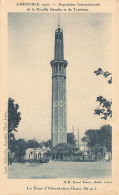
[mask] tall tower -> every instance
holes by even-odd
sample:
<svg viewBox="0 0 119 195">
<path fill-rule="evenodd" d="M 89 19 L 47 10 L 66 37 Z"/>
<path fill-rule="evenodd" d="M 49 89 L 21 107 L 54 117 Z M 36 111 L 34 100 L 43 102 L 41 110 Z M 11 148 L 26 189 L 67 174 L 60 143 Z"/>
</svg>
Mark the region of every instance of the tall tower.
<svg viewBox="0 0 119 195">
<path fill-rule="evenodd" d="M 67 111 L 66 98 L 66 70 L 67 64 L 68 64 L 66 60 L 64 60 L 63 36 L 63 32 L 59 25 L 58 24 L 58 28 L 55 32 L 55 47 L 54 58 L 51 62 L 52 70 L 52 114 L 51 131 L 51 135 L 52 147 L 53 147 L 60 143 L 67 143 L 67 116 L 66 109 Z"/>
</svg>

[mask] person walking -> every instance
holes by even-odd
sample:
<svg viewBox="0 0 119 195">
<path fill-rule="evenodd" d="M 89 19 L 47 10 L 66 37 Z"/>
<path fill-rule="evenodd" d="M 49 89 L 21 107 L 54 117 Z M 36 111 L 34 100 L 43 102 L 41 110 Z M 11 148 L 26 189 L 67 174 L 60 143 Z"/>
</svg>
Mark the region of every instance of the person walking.
<svg viewBox="0 0 119 195">
<path fill-rule="evenodd" d="M 108 162 L 109 158 L 108 152 L 106 152 L 105 157 L 106 162 Z"/>
<path fill-rule="evenodd" d="M 40 156 L 39 162 L 39 166 L 41 164 L 42 166 L 42 160 Z"/>
</svg>

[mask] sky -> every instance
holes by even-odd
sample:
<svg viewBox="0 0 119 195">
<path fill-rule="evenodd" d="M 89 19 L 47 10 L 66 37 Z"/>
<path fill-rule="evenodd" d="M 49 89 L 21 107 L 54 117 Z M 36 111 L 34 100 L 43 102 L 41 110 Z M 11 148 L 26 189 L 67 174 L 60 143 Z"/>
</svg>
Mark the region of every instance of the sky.
<svg viewBox="0 0 119 195">
<path fill-rule="evenodd" d="M 15 135 L 16 139 L 23 138 L 26 140 L 35 138 L 38 141 L 51 139 L 51 114 L 52 80 L 52 69 L 50 63 L 50 61 L 54 59 L 54 47 L 55 31 L 58 26 L 58 13 L 8 13 L 8 55 L 9 87 L 8 96 L 14 99 L 19 105 L 19 110 L 21 113 L 21 120 L 18 127 L 18 131 Z M 101 95 L 111 101 L 112 93 L 111 85 L 107 84 L 107 79 L 101 76 L 96 76 L 93 72 L 99 68 L 101 68 L 105 71 L 112 72 L 112 31 L 112 19 L 110 13 L 60 13 L 60 25 L 63 31 L 64 41 L 64 58 L 68 61 L 66 85 L 67 87 L 67 132 L 72 132 L 72 127 L 74 124 L 74 132 L 77 139 L 77 129 L 79 128 L 80 140 L 87 129 L 98 129 L 103 125 L 112 123 L 110 119 L 106 121 L 99 118 L 101 117 L 94 115 L 94 110 L 98 105 L 96 98 Z"/>
</svg>

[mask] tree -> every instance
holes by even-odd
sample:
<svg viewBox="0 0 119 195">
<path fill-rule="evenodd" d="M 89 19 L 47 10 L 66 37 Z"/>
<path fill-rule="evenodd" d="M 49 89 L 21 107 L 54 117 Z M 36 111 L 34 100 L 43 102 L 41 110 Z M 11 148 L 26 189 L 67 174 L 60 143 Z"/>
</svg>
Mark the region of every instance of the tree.
<svg viewBox="0 0 119 195">
<path fill-rule="evenodd" d="M 101 145 L 106 147 L 108 152 L 111 152 L 112 150 L 112 127 L 109 125 L 105 125 L 101 127 L 98 132 L 98 143 Z"/>
<path fill-rule="evenodd" d="M 40 147 L 40 143 L 38 142 L 34 139 L 30 140 L 28 140 L 27 143 L 27 148 L 36 148 Z"/>
<path fill-rule="evenodd" d="M 96 101 L 99 102 L 99 107 L 98 105 L 97 109 L 94 110 L 94 114 L 101 116 L 101 119 L 105 119 L 106 120 L 108 118 L 112 118 L 112 109 L 111 111 L 112 100 L 110 101 L 105 98 L 101 96 L 99 96 Z M 97 71 L 94 71 L 94 72 L 97 76 L 100 75 L 105 76 L 103 77 L 108 78 L 108 83 L 111 84 L 112 82 L 112 77 L 109 78 L 110 75 L 113 75 L 107 71 L 104 72 L 100 67 Z"/>
<path fill-rule="evenodd" d="M 44 141 L 44 146 L 47 147 L 51 148 L 51 140 L 50 139 L 48 140 L 45 142 Z"/>
<path fill-rule="evenodd" d="M 27 144 L 25 140 L 23 139 L 20 139 L 16 140 L 16 145 L 18 148 L 18 156 L 19 158 L 23 157 L 26 153 L 26 148 Z"/>
<path fill-rule="evenodd" d="M 105 77 L 106 78 L 108 78 L 108 81 L 107 81 L 110 85 L 112 82 L 112 78 L 113 77 L 109 76 L 113 74 L 107 71 L 104 72 L 101 68 L 97 68 L 99 69 L 93 72 L 97 75 L 95 76 L 97 76 L 101 75 Z M 110 78 L 109 79 L 109 77 L 110 77 Z"/>
<path fill-rule="evenodd" d="M 51 140 L 49 140 L 45 141 L 47 142 L 43 141 L 40 143 L 38 142 L 34 139 L 30 140 L 28 140 L 26 144 L 27 146 L 27 148 L 39 148 L 37 147 L 43 148 L 43 146 L 51 148 Z"/>
<path fill-rule="evenodd" d="M 109 101 L 105 98 L 101 96 L 97 97 L 97 100 L 95 100 L 99 102 L 99 105 L 97 109 L 95 109 L 94 114 L 100 115 L 101 117 L 101 119 L 105 119 L 105 121 L 108 117 L 112 118 L 112 110 L 111 109 L 112 101 Z"/>
<path fill-rule="evenodd" d="M 95 147 L 95 149 L 98 145 L 99 148 L 103 147 L 107 147 L 105 148 L 109 151 L 107 152 L 111 152 L 112 144 L 112 127 L 109 125 L 105 125 L 100 128 L 101 129 L 95 130 L 88 130 L 85 132 L 85 136 L 82 139 L 82 141 L 87 143 L 87 146 L 89 149 L 90 150 Z"/>
<path fill-rule="evenodd" d="M 20 138 L 21 139 L 15 140 L 14 139 L 14 144 L 12 146 L 12 150 L 14 150 L 16 158 L 18 159 L 16 160 L 20 160 L 26 153 L 27 144 L 25 140 Z"/>
<path fill-rule="evenodd" d="M 11 153 L 14 153 L 17 160 L 20 161 L 21 161 L 22 157 L 24 157 L 24 156 L 26 153 L 27 144 L 25 140 L 20 138 L 21 139 L 15 140 L 15 139 L 11 141 L 13 142 L 10 142 L 10 147 Z"/>
<path fill-rule="evenodd" d="M 83 141 L 81 142 L 86 142 L 87 143 L 87 147 L 89 148 L 90 151 L 97 143 L 98 139 L 98 135 L 97 130 L 91 129 L 90 129 L 85 132 L 85 136 L 81 139 Z"/>
<path fill-rule="evenodd" d="M 19 106 L 17 103 L 16 105 L 14 99 L 10 98 L 8 100 L 8 141 L 9 145 L 11 141 L 12 142 L 14 139 L 15 141 L 14 131 L 17 132 L 17 128 L 21 119 L 20 115 L 22 114 L 19 112 L 18 113 Z"/>
<path fill-rule="evenodd" d="M 73 133 L 67 133 L 67 143 L 69 143 L 73 145 L 75 147 L 76 147 L 76 143 L 77 141 Z"/>
</svg>

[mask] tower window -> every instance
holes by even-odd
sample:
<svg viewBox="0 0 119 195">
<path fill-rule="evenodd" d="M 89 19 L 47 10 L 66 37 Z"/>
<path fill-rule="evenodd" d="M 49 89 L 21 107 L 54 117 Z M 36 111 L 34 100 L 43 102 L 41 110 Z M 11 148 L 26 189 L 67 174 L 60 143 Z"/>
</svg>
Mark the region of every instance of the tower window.
<svg viewBox="0 0 119 195">
<path fill-rule="evenodd" d="M 59 39 L 61 39 L 61 35 L 59 35 Z"/>
<path fill-rule="evenodd" d="M 59 72 L 58 71 L 57 64 L 55 67 L 55 73 Z"/>
<path fill-rule="evenodd" d="M 59 71 L 61 71 L 61 65 L 59 65 Z"/>
<path fill-rule="evenodd" d="M 61 35 L 59 35 L 59 40 L 61 43 Z"/>
</svg>

